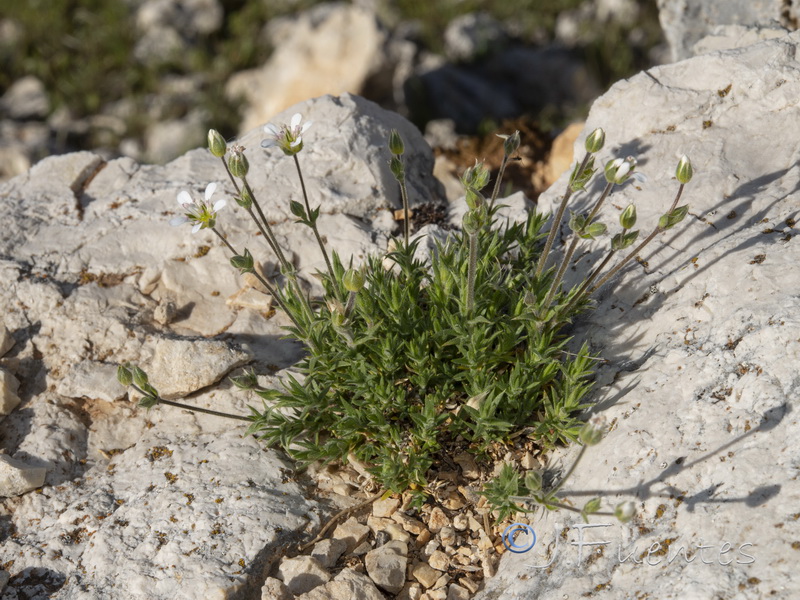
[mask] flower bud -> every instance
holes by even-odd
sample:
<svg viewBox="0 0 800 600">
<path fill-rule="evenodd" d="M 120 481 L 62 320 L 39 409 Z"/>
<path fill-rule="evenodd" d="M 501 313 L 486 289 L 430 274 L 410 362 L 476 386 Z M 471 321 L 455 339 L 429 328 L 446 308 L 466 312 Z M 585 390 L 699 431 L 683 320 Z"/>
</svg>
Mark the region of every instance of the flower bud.
<svg viewBox="0 0 800 600">
<path fill-rule="evenodd" d="M 485 199 L 481 193 L 471 188 L 467 188 L 465 198 L 465 200 L 469 208 L 475 210 L 485 205 Z"/>
<path fill-rule="evenodd" d="M 614 513 L 616 517 L 620 522 L 625 523 L 629 521 L 634 517 L 636 512 L 636 508 L 634 502 L 630 501 L 626 501 L 617 505 L 615 509 Z"/>
<path fill-rule="evenodd" d="M 398 131 L 393 129 L 390 134 L 388 145 L 390 151 L 393 155 L 398 156 L 402 155 L 404 152 L 404 144 L 402 139 Z"/>
<path fill-rule="evenodd" d="M 225 154 L 227 150 L 227 145 L 225 140 L 219 132 L 211 128 L 208 132 L 208 147 L 211 153 L 216 157 L 222 158 Z"/>
<path fill-rule="evenodd" d="M 587 446 L 595 445 L 601 441 L 605 434 L 606 426 L 606 418 L 603 416 L 595 415 L 583 426 L 579 433 L 579 438 L 582 443 Z"/>
<path fill-rule="evenodd" d="M 466 169 L 461 178 L 461 181 L 467 190 L 479 191 L 485 187 L 488 184 L 490 173 L 487 167 L 483 163 L 476 160 L 475 165 Z"/>
<path fill-rule="evenodd" d="M 635 226 L 636 221 L 637 217 L 635 205 L 631 204 L 626 207 L 626 208 L 621 214 L 619 220 L 621 226 L 625 229 L 630 229 Z"/>
<path fill-rule="evenodd" d="M 344 306 L 337 300 L 330 300 L 326 303 L 330 312 L 332 325 L 335 327 L 339 327 L 343 326 L 346 320 L 346 316 Z"/>
<path fill-rule="evenodd" d="M 519 131 L 517 129 L 513 134 L 509 135 L 497 134 L 497 137 L 504 139 L 504 152 L 505 156 L 510 157 L 517 151 L 520 146 L 521 142 Z"/>
<path fill-rule="evenodd" d="M 365 283 L 365 276 L 361 270 L 352 269 L 348 269 L 343 276 L 343 283 L 346 290 L 350 292 L 357 292 L 361 290 Z"/>
<path fill-rule="evenodd" d="M 399 182 L 403 182 L 405 178 L 404 166 L 402 160 L 397 156 L 393 156 L 390 162 L 390 168 L 395 178 Z"/>
<path fill-rule="evenodd" d="M 619 158 L 609 161 L 605 168 L 605 175 L 606 179 L 609 183 L 620 184 L 626 181 L 631 175 L 637 164 L 636 158 L 628 157 L 624 159 Z"/>
<path fill-rule="evenodd" d="M 133 379 L 133 375 L 130 370 L 123 365 L 119 365 L 117 371 L 117 378 L 120 384 L 126 387 L 131 385 Z"/>
<path fill-rule="evenodd" d="M 596 153 L 603 149 L 605 141 L 605 131 L 601 128 L 597 128 L 586 138 L 585 145 L 586 151 L 590 153 Z"/>
<path fill-rule="evenodd" d="M 231 265 L 242 273 L 249 273 L 254 272 L 254 261 L 252 256 L 248 249 L 245 248 L 242 255 L 236 255 L 230 258 Z"/>
<path fill-rule="evenodd" d="M 543 484 L 543 480 L 541 472 L 537 470 L 538 471 L 529 471 L 525 474 L 524 481 L 526 487 L 531 493 L 535 493 L 541 491 Z"/>
<path fill-rule="evenodd" d="M 462 221 L 462 230 L 469 235 L 475 235 L 481 228 L 483 224 L 483 220 L 478 210 L 470 210 L 464 214 Z"/>
<path fill-rule="evenodd" d="M 680 159 L 676 171 L 676 177 L 681 184 L 686 184 L 692 179 L 693 173 L 693 169 L 690 161 L 686 155 L 683 155 Z"/>
<path fill-rule="evenodd" d="M 240 146 L 234 146 L 231 150 L 231 154 L 228 161 L 228 167 L 232 175 L 236 177 L 242 178 L 246 176 L 249 170 L 249 163 L 243 152 L 244 148 Z"/>
<path fill-rule="evenodd" d="M 248 186 L 244 186 L 241 190 L 240 195 L 235 197 L 236 203 L 246 209 L 248 209 L 252 206 L 254 199 Z"/>
<path fill-rule="evenodd" d="M 133 383 L 137 386 L 141 388 L 145 387 L 148 383 L 148 376 L 143 370 L 136 366 L 131 367 Z"/>
</svg>

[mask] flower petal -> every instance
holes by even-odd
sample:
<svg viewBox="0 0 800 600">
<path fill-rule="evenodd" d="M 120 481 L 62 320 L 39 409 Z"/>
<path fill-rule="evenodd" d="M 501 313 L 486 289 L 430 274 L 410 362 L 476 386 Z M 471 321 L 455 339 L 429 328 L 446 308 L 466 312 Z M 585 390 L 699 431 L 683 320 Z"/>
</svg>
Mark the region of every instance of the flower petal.
<svg viewBox="0 0 800 600">
<path fill-rule="evenodd" d="M 313 123 L 313 121 L 308 121 L 303 124 L 303 125 L 300 132 L 301 134 L 305 132 Z"/>
<path fill-rule="evenodd" d="M 225 206 L 227 202 L 226 199 L 222 199 L 218 201 L 213 205 L 213 212 L 217 212 Z"/>
<path fill-rule="evenodd" d="M 202 227 L 202 223 L 198 222 L 199 223 L 196 223 L 192 229 L 192 232 L 193 234 L 198 232 Z"/>
<path fill-rule="evenodd" d="M 278 145 L 277 142 L 273 139 L 265 139 L 261 141 L 261 147 L 264 148 L 269 148 L 274 147 Z"/>
<path fill-rule="evenodd" d="M 280 133 L 280 129 L 275 125 L 272 123 L 268 123 L 264 128 L 264 132 L 273 135 L 277 135 Z"/>
<path fill-rule="evenodd" d="M 190 205 L 194 203 L 194 201 L 191 196 L 187 191 L 183 190 L 177 194 L 177 200 L 178 204 L 184 207 Z"/>
<path fill-rule="evenodd" d="M 296 147 L 302 143 L 302 138 L 299 137 L 294 140 L 294 141 L 290 143 L 290 147 L 294 148 L 295 147 Z"/>
<path fill-rule="evenodd" d="M 215 182 L 210 182 L 207 186 L 205 190 L 205 200 L 208 202 L 215 191 L 217 187 L 217 183 Z"/>
<path fill-rule="evenodd" d="M 295 113 L 292 117 L 290 123 L 291 127 L 293 128 L 297 127 L 300 123 L 302 119 L 302 115 L 299 113 Z"/>
<path fill-rule="evenodd" d="M 184 215 L 180 215 L 182 216 L 177 216 L 173 218 L 169 221 L 169 224 L 174 227 L 176 227 L 188 222 L 190 220 Z"/>
</svg>

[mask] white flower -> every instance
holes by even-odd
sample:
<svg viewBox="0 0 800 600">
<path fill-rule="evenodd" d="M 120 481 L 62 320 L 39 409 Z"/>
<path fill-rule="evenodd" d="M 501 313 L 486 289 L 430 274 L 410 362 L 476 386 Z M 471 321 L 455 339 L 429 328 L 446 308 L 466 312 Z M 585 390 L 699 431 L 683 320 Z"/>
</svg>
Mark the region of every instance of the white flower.
<svg viewBox="0 0 800 600">
<path fill-rule="evenodd" d="M 618 185 L 623 183 L 630 178 L 632 178 L 642 183 L 646 182 L 646 178 L 643 174 L 634 171 L 637 165 L 637 161 L 634 157 L 630 157 L 624 158 L 620 158 L 614 159 L 608 162 L 605 168 L 605 174 L 606 180 L 610 183 L 614 183 Z"/>
<path fill-rule="evenodd" d="M 263 148 L 280 147 L 284 153 L 289 156 L 295 155 L 302 150 L 303 146 L 302 136 L 312 124 L 312 121 L 307 121 L 301 125 L 302 117 L 301 113 L 297 113 L 292 116 L 289 126 L 285 124 L 279 127 L 271 123 L 264 126 L 264 132 L 271 136 L 260 143 Z"/>
<path fill-rule="evenodd" d="M 210 200 L 217 187 L 216 183 L 213 182 L 208 184 L 205 190 L 205 201 L 196 202 L 187 191 L 183 190 L 177 195 L 177 201 L 181 208 L 185 213 L 170 220 L 170 225 L 177 226 L 187 222 L 193 224 L 192 234 L 203 228 L 210 228 L 214 227 L 216 218 L 216 213 L 226 205 L 226 200 L 222 199 L 211 205 Z"/>
</svg>

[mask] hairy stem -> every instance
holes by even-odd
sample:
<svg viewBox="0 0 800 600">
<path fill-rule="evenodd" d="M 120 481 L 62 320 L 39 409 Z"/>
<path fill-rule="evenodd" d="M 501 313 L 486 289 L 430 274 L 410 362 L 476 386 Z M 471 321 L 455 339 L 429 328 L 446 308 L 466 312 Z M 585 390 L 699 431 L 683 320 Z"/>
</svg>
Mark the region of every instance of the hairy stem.
<svg viewBox="0 0 800 600">
<path fill-rule="evenodd" d="M 216 411 L 199 407 L 195 407 L 181 403 L 157 397 L 158 404 L 164 404 L 180 408 L 194 412 L 198 412 L 226 418 L 247 421 L 253 420 L 249 417 Z M 134 389 L 144 396 L 149 396 L 144 391 L 135 384 L 131 384 Z"/>
<path fill-rule="evenodd" d="M 660 233 L 666 230 L 657 225 L 652 233 L 644 240 L 621 261 L 613 268 L 595 285 L 586 294 L 591 295 L 601 287 L 617 273 Z M 674 200 L 667 214 L 671 213 L 676 207 L 682 194 L 685 184 L 681 184 Z"/>
<path fill-rule="evenodd" d="M 552 223 L 544 248 L 537 264 L 535 275 L 540 276 L 544 268 L 562 220 L 568 202 L 573 192 L 570 181 Z M 579 176 L 585 169 L 592 154 L 587 152 L 577 172 Z"/>
<path fill-rule="evenodd" d="M 468 270 L 467 293 L 467 313 L 472 314 L 474 307 L 474 302 L 475 282 L 477 266 L 477 233 L 471 233 L 469 236 L 469 259 Z"/>
<path fill-rule="evenodd" d="M 495 183 L 490 201 L 488 207 L 488 212 L 491 213 L 494 207 L 494 205 L 499 194 L 501 183 L 504 176 L 504 172 L 507 165 L 508 159 L 508 155 L 504 154 Z"/>
</svg>

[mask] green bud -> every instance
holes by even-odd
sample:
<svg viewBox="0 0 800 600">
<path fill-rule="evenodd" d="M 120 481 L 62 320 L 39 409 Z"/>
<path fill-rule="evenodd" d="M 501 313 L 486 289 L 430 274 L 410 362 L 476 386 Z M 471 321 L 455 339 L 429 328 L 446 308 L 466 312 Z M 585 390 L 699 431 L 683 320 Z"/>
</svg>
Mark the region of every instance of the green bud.
<svg viewBox="0 0 800 600">
<path fill-rule="evenodd" d="M 144 408 L 149 409 L 155 406 L 159 403 L 159 399 L 154 396 L 148 395 L 140 399 L 137 406 Z"/>
<path fill-rule="evenodd" d="M 622 250 L 632 245 L 639 235 L 639 230 L 630 232 L 615 235 L 612 239 L 611 246 L 614 251 Z"/>
<path fill-rule="evenodd" d="M 606 421 L 605 417 L 599 415 L 595 415 L 583 426 L 579 433 L 579 439 L 584 445 L 589 446 L 595 445 L 601 441 L 605 434 L 606 426 Z"/>
<path fill-rule="evenodd" d="M 483 220 L 482 216 L 478 210 L 470 210 L 465 213 L 462 220 L 462 230 L 469 235 L 476 235 L 483 225 Z"/>
<path fill-rule="evenodd" d="M 133 383 L 140 388 L 145 387 L 148 383 L 148 377 L 146 373 L 141 369 L 137 366 L 131 367 Z"/>
<path fill-rule="evenodd" d="M 496 135 L 504 140 L 504 152 L 505 156 L 510 157 L 517 151 L 520 146 L 521 142 L 519 131 L 515 131 L 513 134 L 509 135 L 498 134 Z"/>
<path fill-rule="evenodd" d="M 402 138 L 397 130 L 393 129 L 390 134 L 388 146 L 391 153 L 396 156 L 401 156 L 404 152 L 404 144 Z"/>
<path fill-rule="evenodd" d="M 630 229 L 635 226 L 637 218 L 636 208 L 633 204 L 629 204 L 624 210 L 621 214 L 619 220 L 621 226 L 625 229 Z"/>
<path fill-rule="evenodd" d="M 485 205 L 485 199 L 481 193 L 471 188 L 467 188 L 466 191 L 465 200 L 469 208 L 475 210 Z"/>
<path fill-rule="evenodd" d="M 327 305 L 330 312 L 332 325 L 336 328 L 342 327 L 346 320 L 346 316 L 344 306 L 337 300 L 328 300 Z"/>
<path fill-rule="evenodd" d="M 543 484 L 543 480 L 542 475 L 540 471 L 528 471 L 525 475 L 524 482 L 527 489 L 532 493 L 536 493 L 542 490 Z"/>
<path fill-rule="evenodd" d="M 223 158 L 227 150 L 227 145 L 225 140 L 219 132 L 211 128 L 208 132 L 208 147 L 211 153 L 216 157 Z"/>
<path fill-rule="evenodd" d="M 601 128 L 597 128 L 586 138 L 585 145 L 586 151 L 590 153 L 596 153 L 603 149 L 605 141 L 605 131 Z"/>
<path fill-rule="evenodd" d="M 626 501 L 616 505 L 614 513 L 618 520 L 623 523 L 627 523 L 629 521 L 635 516 L 636 512 L 636 508 L 634 502 L 630 501 Z"/>
<path fill-rule="evenodd" d="M 241 375 L 229 377 L 230 381 L 238 388 L 246 390 L 250 390 L 258 386 L 258 382 L 255 374 L 252 370 L 248 370 Z"/>
<path fill-rule="evenodd" d="M 390 168 L 395 178 L 399 182 L 403 182 L 405 178 L 404 165 L 401 159 L 397 156 L 393 156 L 390 162 Z"/>
<path fill-rule="evenodd" d="M 606 233 L 607 229 L 606 225 L 598 222 L 594 222 L 585 226 L 578 234 L 582 239 L 595 239 L 600 236 Z"/>
<path fill-rule="evenodd" d="M 239 255 L 233 256 L 230 260 L 231 265 L 242 273 L 254 272 L 254 263 L 253 258 L 249 251 L 245 247 L 243 255 Z"/>
<path fill-rule="evenodd" d="M 663 230 L 666 230 L 671 228 L 682 221 L 688 213 L 689 205 L 683 205 L 666 214 L 661 216 L 659 220 L 658 227 Z"/>
<path fill-rule="evenodd" d="M 235 197 L 235 201 L 241 206 L 246 209 L 248 209 L 252 206 L 254 199 L 250 191 L 249 186 L 244 186 L 241 190 L 240 195 Z"/>
<path fill-rule="evenodd" d="M 479 191 L 485 187 L 488 183 L 490 175 L 489 169 L 481 162 L 476 161 L 475 165 L 466 169 L 461 178 L 461 181 L 467 190 Z"/>
<path fill-rule="evenodd" d="M 348 269 L 343 276 L 343 283 L 346 290 L 350 292 L 357 292 L 361 290 L 365 283 L 365 275 L 361 270 L 353 269 Z"/>
<path fill-rule="evenodd" d="M 249 170 L 249 164 L 248 160 L 244 154 L 244 148 L 240 146 L 235 146 L 231 148 L 231 154 L 228 160 L 228 167 L 232 175 L 236 177 L 242 178 L 246 176 Z"/>
<path fill-rule="evenodd" d="M 574 233 L 578 233 L 582 232 L 586 225 L 586 216 L 575 212 L 570 212 L 570 218 L 568 224 L 570 228 Z"/>
<path fill-rule="evenodd" d="M 597 497 L 592 499 L 585 504 L 582 512 L 587 515 L 595 513 L 601 508 L 602 502 L 601 498 Z"/>
<path fill-rule="evenodd" d="M 686 155 L 683 155 L 680 159 L 678 165 L 676 169 L 676 177 L 681 184 L 686 184 L 692 179 L 693 173 L 693 169 L 690 161 Z"/>
<path fill-rule="evenodd" d="M 122 386 L 126 387 L 130 386 L 133 380 L 133 376 L 130 370 L 123 365 L 119 365 L 117 371 L 117 378 L 119 382 Z"/>
<path fill-rule="evenodd" d="M 290 209 L 293 215 L 297 217 L 304 222 L 307 219 L 306 214 L 305 207 L 299 202 L 292 200 L 290 202 Z"/>
</svg>

